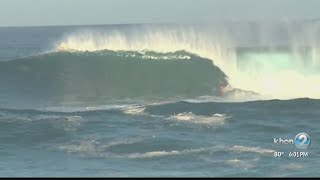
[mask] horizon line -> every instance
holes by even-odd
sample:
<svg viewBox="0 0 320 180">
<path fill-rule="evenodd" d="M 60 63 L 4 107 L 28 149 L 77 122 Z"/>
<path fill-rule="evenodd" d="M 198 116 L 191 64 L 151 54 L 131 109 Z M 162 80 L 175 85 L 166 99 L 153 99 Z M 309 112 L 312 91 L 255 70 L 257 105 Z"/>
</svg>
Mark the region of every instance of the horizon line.
<svg viewBox="0 0 320 180">
<path fill-rule="evenodd" d="M 229 23 L 248 23 L 269 22 L 277 23 L 282 22 L 286 22 L 288 21 L 286 20 L 280 19 L 278 20 L 241 20 L 234 20 L 222 21 L 202 22 L 143 22 L 123 23 L 103 23 L 83 24 L 57 24 L 37 25 L 13 25 L 1 26 L 0 24 L 0 28 L 24 28 L 43 27 L 65 27 L 86 26 L 104 26 L 125 25 L 188 25 L 205 24 L 224 23 L 228 24 Z M 320 18 L 312 18 L 314 19 L 296 20 L 289 20 L 288 22 L 297 22 L 310 23 L 320 22 Z"/>
</svg>

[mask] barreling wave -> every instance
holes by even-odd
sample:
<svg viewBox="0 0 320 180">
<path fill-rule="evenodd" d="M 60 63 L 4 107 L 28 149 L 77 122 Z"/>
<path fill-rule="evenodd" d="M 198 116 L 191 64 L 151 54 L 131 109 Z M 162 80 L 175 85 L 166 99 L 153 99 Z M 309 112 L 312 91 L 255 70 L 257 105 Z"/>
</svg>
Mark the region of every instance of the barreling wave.
<svg viewBox="0 0 320 180">
<path fill-rule="evenodd" d="M 195 97 L 203 95 L 219 95 L 219 88 L 221 82 L 227 83 L 226 76 L 219 68 L 213 65 L 211 60 L 184 51 L 180 51 L 168 53 L 160 53 L 152 51 L 137 52 L 135 51 L 121 51 L 101 50 L 103 51 L 85 52 L 75 51 L 77 52 L 64 51 L 56 52 L 14 60 L 6 62 L 1 62 L 0 69 L 0 74 L 1 94 L 5 96 L 4 98 L 13 97 L 20 100 L 28 99 L 34 101 L 48 99 L 60 102 L 81 101 L 85 102 L 96 101 L 116 100 L 142 98 L 180 98 Z"/>
<path fill-rule="evenodd" d="M 182 26 L 162 26 L 154 25 L 138 27 L 132 27 L 126 30 L 105 31 L 100 29 L 97 31 L 90 29 L 73 32 L 60 40 L 56 45 L 56 50 L 79 51 L 94 51 L 107 49 L 115 50 L 140 51 L 144 49 L 160 52 L 174 52 L 182 49 L 212 60 L 213 64 L 221 69 L 228 77 L 229 84 L 235 89 L 258 93 L 265 99 L 289 99 L 309 97 L 310 98 L 320 98 L 320 84 L 315 82 L 320 82 L 320 73 L 319 69 L 320 65 L 319 24 L 297 24 L 289 23 L 268 24 L 241 26 L 240 25 L 230 26 L 226 25 L 210 27 Z M 237 91 L 231 93 L 234 99 L 238 99 L 242 94 Z"/>
</svg>

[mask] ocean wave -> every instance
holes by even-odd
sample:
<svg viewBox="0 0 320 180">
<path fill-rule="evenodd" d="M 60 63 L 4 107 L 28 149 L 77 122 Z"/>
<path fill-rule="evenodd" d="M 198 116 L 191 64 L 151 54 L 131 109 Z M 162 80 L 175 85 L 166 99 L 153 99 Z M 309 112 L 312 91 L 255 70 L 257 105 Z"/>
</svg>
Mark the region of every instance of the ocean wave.
<svg viewBox="0 0 320 180">
<path fill-rule="evenodd" d="M 197 149 L 188 149 L 177 151 L 179 150 L 165 151 L 153 151 L 142 153 L 136 153 L 121 155 L 119 157 L 132 159 L 147 158 L 154 158 L 159 157 L 170 156 L 183 155 L 191 153 L 199 153 L 205 151 L 207 151 L 208 150 L 204 148 L 201 148 Z"/>
<path fill-rule="evenodd" d="M 229 148 L 230 151 L 239 152 L 248 152 L 259 153 L 263 154 L 268 153 L 272 153 L 276 151 L 271 149 L 266 149 L 258 147 L 252 147 L 242 146 L 236 145 Z"/>
<path fill-rule="evenodd" d="M 316 99 L 304 98 L 297 98 L 299 99 L 282 100 L 278 99 L 266 100 L 260 100 L 240 102 L 220 101 L 215 99 L 213 100 L 204 100 L 204 101 L 195 99 L 190 101 L 187 99 L 183 101 L 160 101 L 155 103 L 146 101 L 139 104 L 134 103 L 122 104 L 112 104 L 92 106 L 76 107 L 55 107 L 15 108 L 0 108 L 0 118 L 23 115 L 24 116 L 34 116 L 41 115 L 38 117 L 56 117 L 62 115 L 84 114 L 91 113 L 100 112 L 133 115 L 147 115 L 152 116 L 152 115 L 170 118 L 172 119 L 189 120 L 199 116 L 191 112 L 192 109 L 197 112 L 202 109 L 204 109 L 199 117 L 225 117 L 229 118 L 231 117 L 225 114 L 225 108 L 247 107 L 248 108 L 252 107 L 266 109 L 274 107 L 281 107 L 284 109 L 292 109 L 300 106 L 305 107 L 302 112 L 308 110 L 307 112 L 317 113 L 316 109 L 320 108 L 320 101 Z"/>
<path fill-rule="evenodd" d="M 243 146 L 237 145 L 232 146 L 218 145 L 208 147 L 188 148 L 181 149 L 153 150 L 148 151 L 144 152 L 124 152 L 120 149 L 117 150 L 120 152 L 112 151 L 112 149 L 118 146 L 126 149 L 130 148 L 130 146 L 135 147 L 139 143 L 143 143 L 146 139 L 130 139 L 118 141 L 112 141 L 106 144 L 104 144 L 97 139 L 85 139 L 87 140 L 82 140 L 77 143 L 66 144 L 62 145 L 58 145 L 54 148 L 64 151 L 67 153 L 74 153 L 78 154 L 82 156 L 93 157 L 108 158 L 112 157 L 130 159 L 160 158 L 171 156 L 177 156 L 193 154 L 200 153 L 210 153 L 210 155 L 215 155 L 213 154 L 222 152 L 229 153 L 247 153 L 249 152 L 257 154 L 264 155 L 269 154 L 275 152 L 275 150 L 258 147 Z M 259 160 L 259 156 L 254 159 L 243 161 L 238 159 L 224 160 L 221 162 L 232 165 L 237 166 L 246 164 L 248 169 L 255 162 Z M 198 157 L 201 159 L 201 156 Z"/>
<path fill-rule="evenodd" d="M 236 146 L 229 148 L 220 146 L 215 146 L 213 147 L 199 148 L 191 149 L 177 150 L 157 151 L 153 151 L 141 153 L 119 154 L 115 155 L 116 157 L 133 159 L 148 158 L 153 158 L 170 156 L 187 155 L 185 154 L 203 153 L 208 152 L 213 153 L 221 150 L 224 148 L 226 148 L 226 151 L 235 151 L 235 150 L 239 152 L 251 152 L 261 154 L 268 154 L 274 152 L 274 150 L 265 149 L 258 147 L 248 147 L 242 146 L 243 150 L 244 148 L 246 150 L 238 151 L 238 146 Z M 226 163 L 236 164 L 240 164 L 240 160 L 228 160 L 230 161 L 226 161 Z M 253 166 L 248 164 L 248 168 Z M 252 161 L 256 161 L 259 159 L 255 159 Z M 241 162 L 241 164 L 243 163 L 245 162 Z"/>
<path fill-rule="evenodd" d="M 115 101 L 128 98 L 137 99 L 141 98 L 145 99 L 150 98 L 151 100 L 177 98 L 195 97 L 208 94 L 215 95 L 220 95 L 220 84 L 227 81 L 224 73 L 217 67 L 212 64 L 210 60 L 182 51 L 170 53 L 158 53 L 149 51 L 144 53 L 158 57 L 158 59 L 141 58 L 144 56 L 137 52 L 112 51 L 105 50 L 100 52 L 62 52 L 52 53 L 5 62 L 1 62 L 0 69 L 0 83 L 7 88 L 0 90 L 2 94 L 6 94 L 7 99 L 13 98 L 19 102 L 24 100 L 31 101 L 35 104 L 39 101 L 52 101 L 61 104 L 66 104 L 74 102 L 84 102 L 88 104 L 95 102 Z M 162 57 L 171 57 L 190 56 L 189 60 L 173 59 L 167 60 Z M 127 57 L 127 54 L 136 54 L 132 57 Z"/>
<path fill-rule="evenodd" d="M 145 152 L 117 153 L 109 150 L 117 146 L 121 146 L 125 145 L 125 148 L 128 148 L 129 145 L 135 146 L 135 144 L 139 142 L 143 142 L 142 139 L 115 141 L 110 142 L 103 146 L 97 139 L 87 139 L 81 141 L 77 143 L 70 144 L 58 145 L 56 148 L 67 153 L 74 153 L 78 154 L 82 156 L 99 157 L 106 157 L 104 158 L 112 157 L 130 159 L 156 158 L 169 156 L 186 155 L 184 154 L 199 153 L 204 152 L 210 150 L 207 148 L 186 149 L 180 150 L 157 150 Z"/>
<path fill-rule="evenodd" d="M 317 37 L 316 31 L 311 30 L 307 28 L 320 28 L 317 26 L 303 27 L 299 33 L 290 31 L 296 27 L 291 27 L 289 23 L 280 25 L 286 27 L 287 31 L 283 32 L 288 36 L 288 44 L 286 45 L 275 43 L 278 37 L 266 26 L 260 27 L 261 35 L 267 33 L 271 43 L 266 43 L 265 36 L 259 36 L 255 37 L 259 45 L 253 46 L 240 45 L 239 40 L 236 36 L 235 29 L 225 26 L 206 29 L 200 29 L 189 26 L 168 27 L 164 26 L 145 26 L 139 29 L 133 28 L 127 33 L 119 31 L 81 31 L 71 33 L 57 42 L 55 50 L 59 50 L 63 49 L 81 51 L 98 51 L 106 49 L 114 50 L 137 51 L 141 52 L 146 49 L 157 52 L 172 52 L 183 50 L 194 53 L 211 60 L 213 64 L 221 69 L 228 77 L 228 82 L 233 88 L 261 94 L 266 99 L 278 98 L 281 99 L 289 99 L 309 97 L 310 98 L 320 98 L 319 93 L 320 87 L 316 82 L 320 82 L 319 62 L 319 45 L 313 41 L 316 38 L 307 39 L 310 37 Z M 244 93 L 235 92 L 231 94 L 235 100 L 239 98 L 243 98 Z M 248 34 L 244 33 L 247 37 L 242 38 L 250 38 L 255 32 L 249 33 L 253 30 L 248 30 Z M 270 25 L 271 29 L 275 27 Z"/>
<path fill-rule="evenodd" d="M 19 111 L 17 110 L 9 111 L 11 110 L 0 110 L 0 121 L 1 125 L 6 125 L 10 124 L 11 126 L 16 127 L 15 130 L 19 128 L 25 126 L 29 128 L 23 130 L 30 131 L 38 131 L 37 127 L 38 128 L 43 129 L 49 129 L 54 128 L 53 132 L 59 132 L 61 129 L 65 132 L 73 132 L 77 130 L 81 126 L 84 121 L 82 116 L 79 115 L 69 114 L 54 113 L 29 110 L 28 111 L 24 110 Z"/>
</svg>

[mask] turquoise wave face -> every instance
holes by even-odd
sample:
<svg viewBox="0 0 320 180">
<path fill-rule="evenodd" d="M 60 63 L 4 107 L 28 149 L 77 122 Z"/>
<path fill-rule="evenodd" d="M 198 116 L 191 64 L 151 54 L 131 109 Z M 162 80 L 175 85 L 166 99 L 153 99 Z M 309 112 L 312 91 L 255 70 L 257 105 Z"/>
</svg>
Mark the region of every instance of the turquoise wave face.
<svg viewBox="0 0 320 180">
<path fill-rule="evenodd" d="M 127 98 L 183 98 L 194 97 L 204 95 L 219 95 L 219 90 L 221 83 L 227 84 L 226 75 L 217 67 L 213 65 L 212 61 L 184 51 L 179 51 L 171 53 L 160 53 L 148 51 L 142 53 L 130 51 L 115 51 L 103 50 L 105 51 L 87 52 L 58 52 L 14 60 L 6 62 L 1 62 L 0 69 L 0 83 L 6 88 L 1 88 L 2 94 L 6 97 L 13 97 L 20 100 L 32 100 L 32 102 L 48 99 L 58 102 L 79 101 L 86 102 L 104 100 L 119 100 Z"/>
</svg>

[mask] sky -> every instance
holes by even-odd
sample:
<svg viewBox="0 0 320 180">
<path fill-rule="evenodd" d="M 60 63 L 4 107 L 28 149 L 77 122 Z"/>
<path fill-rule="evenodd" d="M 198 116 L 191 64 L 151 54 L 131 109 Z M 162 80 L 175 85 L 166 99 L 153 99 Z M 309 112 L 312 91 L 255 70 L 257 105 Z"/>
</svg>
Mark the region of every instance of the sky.
<svg viewBox="0 0 320 180">
<path fill-rule="evenodd" d="M 307 20 L 320 18 L 320 0 L 0 0 L 0 26 L 36 26 L 59 25 L 111 24 L 155 23 L 207 23 L 219 21 L 235 21 L 286 20 Z"/>
</svg>

